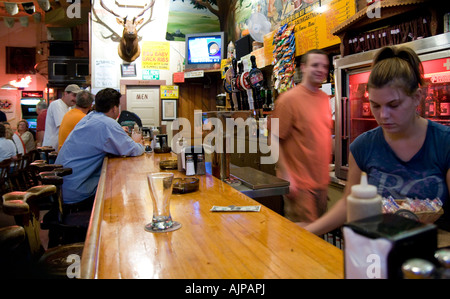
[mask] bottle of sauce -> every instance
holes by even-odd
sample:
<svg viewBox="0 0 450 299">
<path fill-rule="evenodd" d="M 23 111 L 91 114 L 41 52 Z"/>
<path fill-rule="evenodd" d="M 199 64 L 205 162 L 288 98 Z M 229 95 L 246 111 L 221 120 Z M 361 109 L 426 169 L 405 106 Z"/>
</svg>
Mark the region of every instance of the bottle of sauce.
<svg viewBox="0 0 450 299">
<path fill-rule="evenodd" d="M 377 189 L 374 185 L 369 185 L 367 179 L 367 175 L 364 171 L 361 176 L 360 184 L 351 187 L 351 194 L 347 198 L 347 222 L 350 222 L 377 215 L 382 214 L 382 201 L 381 196 L 377 194 Z"/>
</svg>

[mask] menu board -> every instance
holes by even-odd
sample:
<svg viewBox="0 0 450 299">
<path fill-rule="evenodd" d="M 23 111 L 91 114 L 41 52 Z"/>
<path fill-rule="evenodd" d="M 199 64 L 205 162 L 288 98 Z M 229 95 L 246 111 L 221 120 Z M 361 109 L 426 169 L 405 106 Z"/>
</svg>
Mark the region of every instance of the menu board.
<svg viewBox="0 0 450 299">
<path fill-rule="evenodd" d="M 273 61 L 273 52 L 275 48 L 275 45 L 273 45 L 273 41 L 275 33 L 275 31 L 273 31 L 265 35 L 264 36 L 264 45 L 263 50 L 264 48 L 264 53 L 265 61 L 264 66 L 266 65 L 270 65 Z M 262 67 L 263 65 L 259 66 Z"/>
<path fill-rule="evenodd" d="M 349 0 L 334 0 L 322 6 L 317 3 L 300 10 L 288 18 L 287 22 L 295 24 L 296 50 L 296 56 L 302 55 L 309 50 L 314 48 L 321 49 L 335 45 L 340 43 L 340 38 L 331 34 L 333 29 L 356 13 L 355 1 Z"/>
</svg>

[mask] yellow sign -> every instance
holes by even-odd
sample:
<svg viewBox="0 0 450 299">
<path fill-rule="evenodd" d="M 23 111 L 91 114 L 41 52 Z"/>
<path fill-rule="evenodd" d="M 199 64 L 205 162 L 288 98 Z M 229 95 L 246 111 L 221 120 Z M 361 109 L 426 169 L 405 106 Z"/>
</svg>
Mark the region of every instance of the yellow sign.
<svg viewBox="0 0 450 299">
<path fill-rule="evenodd" d="M 160 89 L 160 95 L 161 99 L 178 99 L 179 97 L 179 87 L 175 85 L 171 86 L 161 86 Z"/>
<path fill-rule="evenodd" d="M 333 0 L 328 3 L 324 12 L 318 12 L 319 9 L 324 9 L 319 4 L 308 6 L 305 10 L 301 10 L 291 16 L 288 20 L 289 23 L 295 25 L 296 50 L 296 56 L 299 56 L 312 49 L 323 49 L 340 43 L 340 38 L 331 34 L 333 29 L 356 13 L 355 1 L 347 0 Z"/>
<path fill-rule="evenodd" d="M 276 31 L 273 31 L 263 36 L 264 42 L 263 41 L 264 47 L 263 46 L 264 56 L 265 65 L 269 65 L 272 64 L 273 60 L 273 52 L 275 48 L 275 45 L 273 45 L 273 41 Z"/>
<path fill-rule="evenodd" d="M 142 69 L 165 70 L 170 70 L 170 42 L 157 42 L 147 41 L 143 42 L 142 49 Z"/>
</svg>

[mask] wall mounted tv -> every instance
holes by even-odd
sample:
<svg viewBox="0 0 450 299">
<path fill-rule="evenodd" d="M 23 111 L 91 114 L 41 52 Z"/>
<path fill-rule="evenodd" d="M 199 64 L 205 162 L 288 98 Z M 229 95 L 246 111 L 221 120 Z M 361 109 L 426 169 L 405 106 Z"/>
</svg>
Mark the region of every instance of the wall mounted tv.
<svg viewBox="0 0 450 299">
<path fill-rule="evenodd" d="M 226 51 L 225 42 L 225 36 L 224 32 L 215 32 L 211 33 L 186 34 L 186 62 L 185 66 L 186 70 L 205 69 L 213 69 L 215 64 L 220 65 L 221 61 L 225 56 Z"/>
<path fill-rule="evenodd" d="M 48 61 L 48 79 L 50 83 L 59 82 L 67 82 L 83 84 L 86 81 L 85 76 L 89 76 L 89 58 L 83 57 L 71 57 L 53 56 L 49 56 Z"/>
</svg>

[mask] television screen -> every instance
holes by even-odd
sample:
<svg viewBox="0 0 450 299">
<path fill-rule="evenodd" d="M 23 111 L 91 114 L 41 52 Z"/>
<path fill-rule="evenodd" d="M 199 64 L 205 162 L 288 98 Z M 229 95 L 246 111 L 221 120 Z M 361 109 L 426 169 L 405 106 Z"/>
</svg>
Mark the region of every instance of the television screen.
<svg viewBox="0 0 450 299">
<path fill-rule="evenodd" d="M 224 46 L 224 34 L 220 32 L 216 33 L 190 34 L 186 35 L 186 44 L 187 62 L 186 67 L 188 68 L 192 67 L 197 68 L 206 68 L 213 67 L 213 65 L 217 63 L 219 64 L 223 58 Z"/>
<path fill-rule="evenodd" d="M 37 125 L 37 119 L 35 118 L 33 119 L 26 119 L 29 125 L 29 128 L 32 129 L 36 129 Z"/>
</svg>

